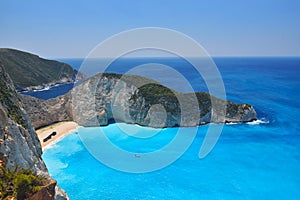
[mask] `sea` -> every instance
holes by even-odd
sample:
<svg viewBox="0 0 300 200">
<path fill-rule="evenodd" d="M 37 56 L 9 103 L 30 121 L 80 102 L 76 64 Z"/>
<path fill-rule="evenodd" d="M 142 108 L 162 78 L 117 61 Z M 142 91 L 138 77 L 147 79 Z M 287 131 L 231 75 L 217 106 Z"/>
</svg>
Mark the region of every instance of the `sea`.
<svg viewBox="0 0 300 200">
<path fill-rule="evenodd" d="M 76 131 L 68 135 L 46 150 L 42 156 L 52 177 L 57 180 L 59 186 L 65 190 L 72 200 L 118 199 L 189 199 L 300 199 L 300 72 L 300 58 L 288 57 L 270 58 L 272 57 L 230 58 L 212 58 L 219 70 L 225 86 L 227 99 L 237 103 L 248 103 L 254 106 L 259 120 L 253 122 L 240 124 L 228 124 L 224 126 L 217 143 L 210 153 L 205 158 L 199 158 L 199 150 L 204 140 L 208 125 L 197 127 L 185 128 L 186 138 L 192 137 L 191 132 L 196 131 L 197 133 L 191 144 L 179 158 L 165 167 L 151 172 L 141 173 L 129 173 L 112 168 L 95 156 L 86 145 L 85 140 L 92 141 L 93 145 L 98 147 L 100 153 L 107 149 L 96 139 L 103 130 L 106 136 L 118 148 L 134 153 L 135 159 L 142 159 L 143 153 L 159 151 L 176 137 L 179 127 L 175 128 L 156 129 L 119 123 L 114 123 L 101 128 L 81 127 Z M 134 66 L 158 62 L 180 72 L 196 91 L 207 91 L 205 83 L 190 67 L 186 60 L 179 58 L 127 58 L 113 62 L 110 72 L 125 73 Z M 46 100 L 55 97 L 70 90 L 71 85 L 61 85 L 42 91 L 36 91 L 29 94 Z M 180 91 L 189 90 L 181 87 L 176 78 L 168 73 L 161 73 L 165 78 L 159 79 L 166 85 Z M 125 133 L 122 126 L 139 133 L 153 133 L 154 137 L 142 138 L 137 138 Z M 60 59 L 79 70 L 83 59 Z M 163 158 L 157 154 L 157 161 L 164 162 Z M 115 157 L 112 152 L 106 152 L 107 156 Z"/>
</svg>

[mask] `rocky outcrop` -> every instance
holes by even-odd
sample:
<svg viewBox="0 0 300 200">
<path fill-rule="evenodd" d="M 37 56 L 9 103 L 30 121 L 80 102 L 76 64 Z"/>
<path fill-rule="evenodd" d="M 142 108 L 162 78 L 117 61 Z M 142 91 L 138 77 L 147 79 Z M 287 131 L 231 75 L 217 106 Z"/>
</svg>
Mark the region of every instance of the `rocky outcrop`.
<svg viewBox="0 0 300 200">
<path fill-rule="evenodd" d="M 52 99 L 45 101 L 36 99 L 32 97 L 23 96 L 25 107 L 35 127 L 39 127 L 47 125 L 57 121 L 72 120 L 83 126 L 101 126 L 106 125 L 113 121 L 138 124 L 143 126 L 158 127 L 195 126 L 212 123 L 246 122 L 251 121 L 256 119 L 256 113 L 253 107 L 248 104 L 238 104 L 213 97 L 206 93 L 199 92 L 195 93 L 180 93 L 172 90 L 150 79 L 139 76 L 131 75 L 105 74 L 98 74 L 72 89 L 68 94 Z"/>
<path fill-rule="evenodd" d="M 41 188 L 41 190 L 40 190 L 30 197 L 28 200 L 54 200 L 52 199 L 59 200 L 66 200 L 66 196 L 67 196 L 65 192 L 58 187 L 57 186 L 57 182 L 53 180 L 50 181 L 50 182 Z"/>
<path fill-rule="evenodd" d="M 14 88 L 12 83 L 8 76 L 4 73 L 4 69 L 0 65 L 0 73 L 1 77 L 0 88 L 0 98 L 1 102 L 0 107 L 0 129 L 1 133 L 0 138 L 2 141 L 1 149 L 0 152 L 5 155 L 6 159 L 6 165 L 12 168 L 19 164 L 22 168 L 27 168 L 34 164 L 32 169 L 35 171 L 46 172 L 47 170 L 45 165 L 41 158 L 42 150 L 39 141 L 35 132 L 26 114 L 20 99 Z"/>
<path fill-rule="evenodd" d="M 32 125 L 23 107 L 24 107 L 21 101 L 19 96 L 16 92 L 13 84 L 9 77 L 5 72 L 3 67 L 0 64 L 0 154 L 1 164 L 11 169 L 17 166 L 24 168 L 30 168 L 34 173 L 41 174 L 45 176 L 50 178 L 46 167 L 41 157 L 42 151 L 40 143 Z M 52 192 L 55 194 L 55 191 Z M 54 187 L 56 187 L 56 183 Z"/>
<path fill-rule="evenodd" d="M 53 200 L 55 195 L 55 193 L 56 181 L 51 181 L 50 183 L 42 187 L 42 189 L 37 192 L 32 196 L 27 200 Z"/>
</svg>

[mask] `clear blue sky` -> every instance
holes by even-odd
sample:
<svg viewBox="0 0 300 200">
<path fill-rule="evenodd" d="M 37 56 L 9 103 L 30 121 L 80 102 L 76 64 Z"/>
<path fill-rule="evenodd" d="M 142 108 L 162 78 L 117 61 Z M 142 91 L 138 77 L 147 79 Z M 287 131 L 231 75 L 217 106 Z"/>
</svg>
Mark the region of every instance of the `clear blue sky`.
<svg viewBox="0 0 300 200">
<path fill-rule="evenodd" d="M 151 26 L 169 28 L 185 33 L 197 41 L 213 56 L 300 56 L 300 0 L 185 0 L 97 0 L 83 1 L 73 0 L 69 1 L 63 0 L 51 0 L 47 1 L 35 0 L 0 0 L 0 47 L 10 47 L 32 52 L 47 58 L 76 57 L 85 57 L 93 47 L 108 37 L 121 31 L 133 28 Z"/>
</svg>

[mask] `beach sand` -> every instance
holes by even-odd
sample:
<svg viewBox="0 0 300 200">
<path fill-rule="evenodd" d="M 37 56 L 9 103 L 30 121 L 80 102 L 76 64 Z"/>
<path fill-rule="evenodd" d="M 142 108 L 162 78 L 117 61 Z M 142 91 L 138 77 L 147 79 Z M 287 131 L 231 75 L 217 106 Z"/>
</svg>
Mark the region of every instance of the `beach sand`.
<svg viewBox="0 0 300 200">
<path fill-rule="evenodd" d="M 74 131 L 78 128 L 78 124 L 75 122 L 71 121 L 68 121 L 64 122 L 59 122 L 36 130 L 36 132 L 41 143 L 43 151 L 47 148 L 47 146 L 53 143 L 54 143 L 68 134 Z M 44 142 L 43 140 L 49 136 L 50 135 L 54 133 L 55 131 L 56 133 L 56 134 L 52 136 L 51 137 L 51 138 Z"/>
</svg>

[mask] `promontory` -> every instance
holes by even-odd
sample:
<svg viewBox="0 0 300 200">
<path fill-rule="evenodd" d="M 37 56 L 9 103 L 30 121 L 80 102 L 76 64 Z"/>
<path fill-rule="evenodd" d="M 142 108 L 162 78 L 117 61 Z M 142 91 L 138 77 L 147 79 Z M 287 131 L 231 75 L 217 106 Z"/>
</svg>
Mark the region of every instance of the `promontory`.
<svg viewBox="0 0 300 200">
<path fill-rule="evenodd" d="M 75 77 L 79 78 L 80 76 L 84 77 L 84 75 L 79 73 L 68 64 L 52 60 L 45 59 L 38 56 L 30 53 L 17 50 L 16 49 L 0 48 L 0 62 L 12 80 L 16 89 L 19 91 L 25 90 L 27 91 L 43 89 L 46 87 L 51 86 L 58 84 L 68 83 L 72 83 L 75 81 Z"/>
<path fill-rule="evenodd" d="M 253 107 L 248 104 L 238 104 L 228 101 L 220 99 L 203 92 L 189 93 L 183 93 L 177 92 L 151 79 L 135 75 L 125 75 L 110 73 L 98 74 L 86 80 L 74 88 L 67 94 L 48 100 L 42 100 L 32 97 L 26 95 L 22 95 L 24 106 L 34 126 L 37 128 L 61 121 L 74 121 L 83 126 L 103 126 L 113 122 L 121 122 L 153 127 L 159 128 L 168 127 L 188 127 L 202 125 L 209 123 L 250 122 L 256 119 L 256 113 Z"/>
</svg>

